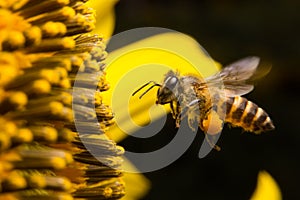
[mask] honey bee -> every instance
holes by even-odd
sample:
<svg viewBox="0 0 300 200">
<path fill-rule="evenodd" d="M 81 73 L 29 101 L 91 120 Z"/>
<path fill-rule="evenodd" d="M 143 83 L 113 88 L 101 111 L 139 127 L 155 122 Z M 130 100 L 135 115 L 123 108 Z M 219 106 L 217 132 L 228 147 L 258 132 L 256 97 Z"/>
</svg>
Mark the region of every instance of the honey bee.
<svg viewBox="0 0 300 200">
<path fill-rule="evenodd" d="M 169 104 L 173 117 L 176 121 L 176 127 L 179 127 L 182 119 L 187 116 L 189 125 L 193 129 L 195 122 L 205 134 L 208 142 L 214 149 L 221 150 L 208 136 L 213 136 L 221 132 L 225 121 L 233 126 L 241 127 L 246 131 L 258 134 L 262 132 L 273 130 L 275 128 L 268 114 L 261 108 L 254 103 L 241 96 L 248 93 L 254 89 L 253 85 L 248 83 L 250 78 L 256 73 L 260 58 L 256 57 L 246 57 L 227 66 L 217 73 L 204 79 L 194 75 L 189 75 L 181 76 L 178 72 L 170 71 L 166 74 L 162 84 L 151 81 L 142 86 L 131 95 L 134 95 L 148 85 L 152 84 L 146 91 L 141 94 L 139 98 L 141 98 L 148 92 L 155 87 L 159 87 L 157 94 L 156 104 Z"/>
</svg>

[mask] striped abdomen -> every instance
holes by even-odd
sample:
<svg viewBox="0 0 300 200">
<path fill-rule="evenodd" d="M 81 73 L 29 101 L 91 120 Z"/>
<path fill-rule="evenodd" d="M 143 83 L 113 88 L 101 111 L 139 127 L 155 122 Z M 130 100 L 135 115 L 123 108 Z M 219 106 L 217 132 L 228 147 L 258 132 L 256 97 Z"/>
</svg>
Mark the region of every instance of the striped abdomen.
<svg viewBox="0 0 300 200">
<path fill-rule="evenodd" d="M 257 134 L 262 132 L 272 130 L 275 128 L 270 118 L 266 112 L 261 108 L 259 107 L 254 103 L 250 101 L 249 101 L 245 98 L 238 96 L 234 97 L 228 97 L 226 100 L 226 117 L 225 121 L 232 124 L 234 126 L 238 126 L 243 128 L 244 130 L 252 132 L 257 133 Z"/>
</svg>

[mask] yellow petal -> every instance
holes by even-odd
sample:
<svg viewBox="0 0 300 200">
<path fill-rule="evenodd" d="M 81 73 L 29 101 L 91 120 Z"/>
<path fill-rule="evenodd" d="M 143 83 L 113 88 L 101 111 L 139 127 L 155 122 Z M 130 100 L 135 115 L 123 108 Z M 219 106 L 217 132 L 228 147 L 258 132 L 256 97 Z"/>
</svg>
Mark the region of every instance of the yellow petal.
<svg viewBox="0 0 300 200">
<path fill-rule="evenodd" d="M 264 200 L 268 199 L 273 200 L 281 200 L 282 198 L 279 186 L 269 173 L 265 171 L 260 171 L 258 175 L 257 187 L 251 198 L 251 200 Z"/>
<path fill-rule="evenodd" d="M 87 4 L 92 7 L 96 10 L 96 26 L 94 30 L 93 29 L 93 33 L 97 33 L 104 37 L 106 39 L 110 38 L 114 30 L 115 22 L 114 6 L 117 2 L 117 0 L 90 0 Z"/>
<path fill-rule="evenodd" d="M 198 43 L 190 37 L 179 33 L 171 33 L 165 33 L 147 38 L 131 44 L 110 53 L 106 60 L 107 66 L 107 78 L 111 85 L 111 89 L 105 93 L 105 98 L 112 107 L 116 117 L 116 124 L 109 130 L 109 136 L 116 141 L 120 141 L 129 134 L 134 132 L 143 126 L 148 124 L 153 120 L 163 117 L 170 110 L 169 106 L 155 106 L 156 94 L 156 90 L 152 90 L 141 99 L 138 98 L 139 94 L 132 97 L 132 93 L 145 83 L 151 80 L 160 83 L 165 73 L 171 69 L 177 70 L 181 73 L 196 74 L 204 78 L 217 72 L 220 66 L 213 61 L 200 47 Z"/>
<path fill-rule="evenodd" d="M 125 182 L 126 191 L 126 195 L 121 199 L 124 200 L 134 200 L 141 199 L 141 197 L 145 196 L 149 190 L 151 185 L 150 181 L 141 174 L 137 173 L 124 173 L 124 176 L 122 177 Z M 124 160 L 123 167 L 124 165 L 126 169 L 130 169 L 130 171 L 138 171 L 130 162 L 124 158 Z"/>
</svg>

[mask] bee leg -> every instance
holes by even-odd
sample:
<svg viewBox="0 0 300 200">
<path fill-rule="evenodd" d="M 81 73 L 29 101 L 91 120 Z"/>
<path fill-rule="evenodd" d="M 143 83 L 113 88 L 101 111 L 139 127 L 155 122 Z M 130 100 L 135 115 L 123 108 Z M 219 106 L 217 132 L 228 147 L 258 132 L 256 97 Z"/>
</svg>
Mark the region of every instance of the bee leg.
<svg viewBox="0 0 300 200">
<path fill-rule="evenodd" d="M 176 122 L 175 125 L 176 123 L 176 128 L 179 128 L 180 126 L 181 118 L 179 117 L 176 118 Z"/>
<path fill-rule="evenodd" d="M 219 134 L 222 131 L 224 123 L 224 119 L 221 118 L 219 114 L 214 111 L 214 110 L 210 108 L 207 110 L 203 111 L 204 115 L 201 118 L 199 126 L 204 132 L 211 136 Z"/>
<path fill-rule="evenodd" d="M 172 116 L 175 120 L 177 117 L 177 113 L 175 107 L 177 106 L 174 106 L 174 102 L 170 102 L 170 105 Z"/>
<path fill-rule="evenodd" d="M 173 119 L 174 118 L 176 122 L 175 125 L 176 123 L 176 128 L 179 128 L 180 126 L 181 119 L 180 108 L 177 104 L 177 102 L 173 101 L 171 103 L 170 101 L 170 106 Z"/>
<path fill-rule="evenodd" d="M 217 146 L 213 140 L 211 140 L 211 137 L 210 139 L 208 134 L 205 134 L 205 138 L 207 142 L 210 146 L 211 147 L 218 151 L 222 150 L 221 149 L 218 145 Z"/>
<path fill-rule="evenodd" d="M 188 124 L 191 129 L 195 132 L 196 132 L 199 126 L 200 118 L 199 110 L 196 107 L 196 109 L 194 108 L 190 110 L 189 109 L 188 118 Z"/>
<path fill-rule="evenodd" d="M 189 127 L 193 130 L 192 131 L 196 132 L 198 127 L 198 118 L 196 117 L 188 117 L 188 123 Z"/>
<path fill-rule="evenodd" d="M 200 116 L 198 104 L 192 104 L 194 105 L 184 107 L 184 108 L 181 113 L 181 120 L 187 117 L 189 126 L 193 132 L 196 132 L 198 127 L 200 118 L 198 117 Z"/>
</svg>

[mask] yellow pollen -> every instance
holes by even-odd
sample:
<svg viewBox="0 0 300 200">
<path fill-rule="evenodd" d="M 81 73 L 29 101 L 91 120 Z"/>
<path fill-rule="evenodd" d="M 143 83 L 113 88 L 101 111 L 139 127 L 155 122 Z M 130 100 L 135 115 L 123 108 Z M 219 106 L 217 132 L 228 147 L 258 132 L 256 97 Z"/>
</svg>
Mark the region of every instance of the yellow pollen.
<svg viewBox="0 0 300 200">
<path fill-rule="evenodd" d="M 18 128 L 18 133 L 12 138 L 13 140 L 13 142 L 18 143 L 27 143 L 32 141 L 33 139 L 33 135 L 31 131 L 27 128 L 20 128 L 19 130 Z"/>
</svg>

